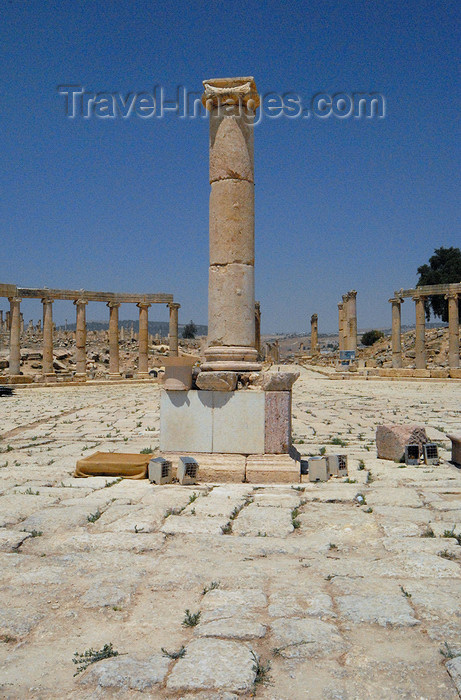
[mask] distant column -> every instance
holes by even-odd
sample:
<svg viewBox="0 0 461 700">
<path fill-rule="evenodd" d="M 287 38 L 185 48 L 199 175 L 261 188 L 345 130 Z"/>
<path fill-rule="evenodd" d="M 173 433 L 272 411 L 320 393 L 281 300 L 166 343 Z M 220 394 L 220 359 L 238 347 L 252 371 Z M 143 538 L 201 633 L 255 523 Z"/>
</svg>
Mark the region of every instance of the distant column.
<svg viewBox="0 0 461 700">
<path fill-rule="evenodd" d="M 460 348 L 459 343 L 459 298 L 457 292 L 451 292 L 444 298 L 448 299 L 448 311 L 449 333 L 449 369 L 455 369 L 459 368 L 460 364 L 459 352 Z"/>
<path fill-rule="evenodd" d="M 261 324 L 261 315 L 260 302 L 255 300 L 255 347 L 258 353 L 258 359 L 261 352 L 261 330 L 260 332 Z"/>
<path fill-rule="evenodd" d="M 348 293 L 348 300 L 347 304 L 348 308 L 348 341 L 349 345 L 348 349 L 351 351 L 357 352 L 357 320 L 356 299 L 357 293 L 354 289 Z"/>
<path fill-rule="evenodd" d="M 19 298 L 14 297 L 9 298 L 10 306 L 10 341 L 9 364 L 9 374 L 12 376 L 20 374 L 20 306 L 21 299 Z"/>
<path fill-rule="evenodd" d="M 169 343 L 170 355 L 178 356 L 178 310 L 181 304 L 173 303 L 168 304 L 170 312 L 169 325 Z"/>
<path fill-rule="evenodd" d="M 148 360 L 148 310 L 151 304 L 141 302 L 137 304 L 139 311 L 139 348 L 138 375 L 139 379 L 149 379 Z"/>
<path fill-rule="evenodd" d="M 319 350 L 318 337 L 318 315 L 314 313 L 311 317 L 311 355 L 317 354 Z"/>
<path fill-rule="evenodd" d="M 416 325 L 415 344 L 415 363 L 416 369 L 426 369 L 425 331 L 425 318 L 424 297 L 420 296 L 417 296 L 412 298 L 415 302 Z"/>
<path fill-rule="evenodd" d="M 42 299 L 43 311 L 43 351 L 42 374 L 46 376 L 55 374 L 53 368 L 53 330 L 52 309 L 53 299 L 49 298 Z"/>
<path fill-rule="evenodd" d="M 22 312 L 20 315 L 20 332 L 22 336 L 24 333 L 24 317 Z"/>
<path fill-rule="evenodd" d="M 106 303 L 110 310 L 109 329 L 109 379 L 120 379 L 119 362 L 119 330 L 118 326 L 119 322 L 119 311 L 120 303 L 111 301 L 111 302 Z"/>
<path fill-rule="evenodd" d="M 10 331 L 11 327 L 11 311 L 6 311 L 6 323 L 7 331 Z"/>
<path fill-rule="evenodd" d="M 349 350 L 349 311 L 348 304 L 349 296 L 350 295 L 346 294 L 342 296 L 343 304 L 343 321 L 342 325 L 343 331 L 343 343 L 345 351 Z"/>
<path fill-rule="evenodd" d="M 392 305 L 392 366 L 395 368 L 402 368 L 401 335 L 401 305 L 402 301 L 399 297 L 389 299 L 389 301 Z"/>
<path fill-rule="evenodd" d="M 340 353 L 345 349 L 344 345 L 344 305 L 341 301 L 338 305 L 338 339 L 339 337 L 338 343 Z"/>
<path fill-rule="evenodd" d="M 86 380 L 86 306 L 88 302 L 82 299 L 79 299 L 73 302 L 76 306 L 76 375 L 79 379 Z"/>
</svg>

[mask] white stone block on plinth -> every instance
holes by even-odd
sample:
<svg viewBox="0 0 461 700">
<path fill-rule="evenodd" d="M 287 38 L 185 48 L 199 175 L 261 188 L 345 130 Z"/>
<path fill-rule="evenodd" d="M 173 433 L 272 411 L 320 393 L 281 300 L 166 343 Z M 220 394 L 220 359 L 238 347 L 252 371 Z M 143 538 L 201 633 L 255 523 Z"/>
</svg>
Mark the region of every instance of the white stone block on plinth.
<svg viewBox="0 0 461 700">
<path fill-rule="evenodd" d="M 264 453 L 265 439 L 265 392 L 221 392 L 215 391 L 213 395 L 213 452 L 224 453 L 256 454 Z"/>
<path fill-rule="evenodd" d="M 212 410 L 213 392 L 205 391 L 170 391 L 162 390 L 160 401 L 160 451 L 208 452 L 212 452 Z"/>
</svg>

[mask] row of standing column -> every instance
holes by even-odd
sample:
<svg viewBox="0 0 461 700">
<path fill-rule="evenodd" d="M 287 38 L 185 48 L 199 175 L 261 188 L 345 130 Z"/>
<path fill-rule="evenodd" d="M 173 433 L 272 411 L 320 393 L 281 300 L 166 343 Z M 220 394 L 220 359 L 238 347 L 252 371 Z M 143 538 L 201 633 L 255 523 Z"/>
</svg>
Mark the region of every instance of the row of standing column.
<svg viewBox="0 0 461 700">
<path fill-rule="evenodd" d="M 357 292 L 353 290 L 342 296 L 342 303 L 338 303 L 338 316 L 339 338 L 339 351 L 350 351 L 357 352 L 357 319 L 356 300 Z"/>
<path fill-rule="evenodd" d="M 444 297 L 448 302 L 449 341 L 448 356 L 449 369 L 456 369 L 460 367 L 459 347 L 459 295 L 455 292 L 451 292 Z M 426 369 L 427 365 L 425 342 L 425 296 L 419 295 L 414 297 L 416 322 L 415 337 L 415 369 Z M 395 297 L 388 300 L 392 305 L 392 364 L 394 368 L 402 368 L 401 330 L 401 305 L 404 300 L 400 297 Z"/>
<path fill-rule="evenodd" d="M 20 374 L 20 347 L 21 325 L 20 298 L 9 298 L 10 306 L 9 318 L 10 332 L 9 373 L 12 377 Z M 83 299 L 79 299 L 73 302 L 76 308 L 76 377 L 82 380 L 86 379 L 86 306 L 88 302 Z M 43 307 L 43 335 L 42 372 L 44 376 L 53 376 L 53 330 L 52 309 L 53 299 L 45 297 L 42 301 Z M 119 302 L 107 302 L 110 311 L 109 326 L 109 378 L 116 379 L 120 377 L 119 362 Z M 144 379 L 149 377 L 148 362 L 148 309 L 152 304 L 141 302 L 136 305 L 139 309 L 139 347 L 138 378 Z M 176 303 L 168 304 L 170 312 L 169 325 L 169 337 L 170 355 L 178 355 L 178 312 L 180 305 Z"/>
</svg>

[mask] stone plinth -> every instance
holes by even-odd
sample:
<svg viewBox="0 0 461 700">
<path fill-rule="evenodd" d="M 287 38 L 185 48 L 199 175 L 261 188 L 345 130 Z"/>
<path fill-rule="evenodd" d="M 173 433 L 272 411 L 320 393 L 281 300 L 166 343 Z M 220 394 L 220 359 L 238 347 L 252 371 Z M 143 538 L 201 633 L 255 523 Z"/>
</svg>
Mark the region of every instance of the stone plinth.
<svg viewBox="0 0 461 700">
<path fill-rule="evenodd" d="M 202 390 L 178 391 L 165 391 L 161 392 L 160 419 L 160 450 L 171 452 L 184 451 L 188 453 L 197 452 L 246 454 L 281 454 L 288 453 L 291 443 L 291 391 L 206 391 Z"/>
<path fill-rule="evenodd" d="M 199 361 L 199 357 L 187 356 L 173 356 L 164 358 L 165 373 L 163 383 L 163 389 L 170 391 L 186 391 L 192 388 L 192 367 Z"/>
</svg>

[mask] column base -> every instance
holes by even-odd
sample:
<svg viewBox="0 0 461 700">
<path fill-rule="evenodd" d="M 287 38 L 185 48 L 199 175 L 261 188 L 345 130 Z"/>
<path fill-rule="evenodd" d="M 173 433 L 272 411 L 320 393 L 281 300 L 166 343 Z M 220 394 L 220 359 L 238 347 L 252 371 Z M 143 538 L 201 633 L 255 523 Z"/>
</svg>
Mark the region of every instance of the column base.
<svg viewBox="0 0 461 700">
<path fill-rule="evenodd" d="M 137 379 L 150 379 L 150 376 L 148 372 L 138 372 L 137 375 Z"/>
<path fill-rule="evenodd" d="M 86 373 L 75 373 L 74 378 L 79 381 L 86 381 L 87 377 Z"/>
<path fill-rule="evenodd" d="M 263 365 L 258 361 L 258 355 L 257 351 L 254 347 L 238 346 L 210 346 L 205 351 L 205 361 L 201 366 L 202 371 L 260 371 Z"/>
<path fill-rule="evenodd" d="M 108 377 L 110 381 L 111 380 L 120 380 L 121 378 L 121 374 L 119 373 L 109 373 Z"/>
</svg>

